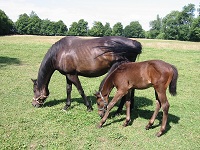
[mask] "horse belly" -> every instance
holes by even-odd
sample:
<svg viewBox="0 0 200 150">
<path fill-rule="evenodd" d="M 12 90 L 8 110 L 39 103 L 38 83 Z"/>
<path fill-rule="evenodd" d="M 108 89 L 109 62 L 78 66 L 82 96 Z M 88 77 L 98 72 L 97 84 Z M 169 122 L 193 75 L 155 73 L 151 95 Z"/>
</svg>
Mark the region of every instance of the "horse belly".
<svg viewBox="0 0 200 150">
<path fill-rule="evenodd" d="M 148 78 L 142 75 L 137 74 L 137 76 L 136 74 L 133 78 L 132 76 L 130 82 L 132 86 L 132 88 L 139 89 L 146 89 L 152 86 L 152 84 L 150 80 L 148 80 Z"/>
</svg>

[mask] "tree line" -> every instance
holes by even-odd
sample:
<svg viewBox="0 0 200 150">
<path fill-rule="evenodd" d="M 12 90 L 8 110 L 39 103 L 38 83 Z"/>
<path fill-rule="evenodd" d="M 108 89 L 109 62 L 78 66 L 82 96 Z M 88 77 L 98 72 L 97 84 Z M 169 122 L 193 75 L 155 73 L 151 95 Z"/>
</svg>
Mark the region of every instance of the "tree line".
<svg viewBox="0 0 200 150">
<path fill-rule="evenodd" d="M 99 21 L 95 21 L 92 27 L 88 29 L 88 22 L 81 18 L 78 22 L 72 22 L 69 28 L 66 26 L 62 20 L 56 21 L 58 22 L 51 21 L 47 19 L 43 20 L 39 18 L 37 14 L 32 11 L 29 16 L 25 13 L 20 15 L 18 19 L 15 23 L 7 17 L 7 15 L 0 9 L 0 35 L 17 34 L 27 35 L 26 34 L 36 35 L 55 36 L 55 35 L 64 36 L 92 36 L 96 37 L 109 36 L 124 36 L 130 38 L 140 38 L 163 39 L 177 40 L 190 41 L 200 41 L 200 9 L 197 9 L 198 15 L 199 16 L 195 17 L 195 13 L 196 9 L 194 4 L 189 4 L 183 7 L 182 11 L 173 11 L 165 16 L 164 18 L 160 18 L 158 14 L 156 19 L 150 22 L 150 31 L 144 31 L 141 25 L 138 21 L 133 21 L 128 25 L 124 27 L 121 22 L 117 22 L 112 28 L 108 22 L 104 25 Z"/>
</svg>

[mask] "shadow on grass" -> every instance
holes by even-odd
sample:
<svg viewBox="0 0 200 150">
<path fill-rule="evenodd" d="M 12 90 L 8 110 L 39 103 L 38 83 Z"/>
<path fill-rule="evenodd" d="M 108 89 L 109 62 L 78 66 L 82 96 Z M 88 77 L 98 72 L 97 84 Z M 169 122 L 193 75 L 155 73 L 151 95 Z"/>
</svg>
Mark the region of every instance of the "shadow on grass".
<svg viewBox="0 0 200 150">
<path fill-rule="evenodd" d="M 19 59 L 15 58 L 13 58 L 5 56 L 0 56 L 0 68 L 4 67 L 8 65 L 19 64 L 17 65 L 21 64 L 21 61 Z"/>
<path fill-rule="evenodd" d="M 51 107 L 57 105 L 61 103 L 64 103 L 66 102 L 66 99 L 60 99 L 62 100 L 53 99 L 55 100 L 51 100 L 44 103 L 43 107 Z M 75 106 L 78 105 L 84 105 L 84 101 L 81 97 L 79 98 L 72 98 L 71 103 L 71 105 L 69 109 L 74 109 L 72 108 L 77 109 L 73 107 L 77 107 Z M 94 105 L 96 104 L 95 97 L 93 96 L 87 96 L 88 101 L 91 102 L 93 108 L 94 107 L 96 107 Z M 75 105 L 74 106 L 73 102 L 77 102 L 77 104 Z M 64 107 L 65 104 L 63 105 L 63 109 Z"/>
<path fill-rule="evenodd" d="M 145 128 L 145 127 L 148 123 L 154 112 L 154 110 L 148 110 L 140 109 L 145 106 L 153 105 L 153 101 L 149 99 L 142 97 L 135 97 L 135 106 L 133 111 L 132 109 L 131 116 L 131 123 L 130 121 L 129 125 L 132 125 L 135 119 L 139 118 L 143 118 L 147 120 L 146 125 L 145 123 L 144 130 Z M 168 115 L 168 119 L 165 132 L 164 131 L 163 135 L 167 133 L 171 128 L 170 123 L 178 124 L 180 117 L 174 115 L 169 113 Z M 161 110 L 160 111 L 157 116 L 156 119 L 160 121 L 158 122 L 160 123 L 152 125 L 152 127 L 150 127 L 150 129 L 159 128 L 161 127 L 162 119 L 163 114 Z M 122 122 L 122 124 L 123 124 L 125 120 L 125 116 L 124 118 L 122 118 L 115 120 L 112 122 L 108 124 L 103 125 L 105 126 L 109 126 L 112 123 L 118 122 Z M 122 114 L 126 114 L 126 111 L 124 110 L 120 113 Z M 113 116 L 115 115 L 115 112 L 111 112 L 110 115 Z"/>
<path fill-rule="evenodd" d="M 147 121 L 146 125 L 147 125 L 149 120 L 153 114 L 154 112 L 154 110 L 143 110 L 142 107 L 152 106 L 153 105 L 153 101 L 147 98 L 143 97 L 135 97 L 135 106 L 131 113 L 131 121 L 128 125 L 132 125 L 134 120 L 139 117 L 142 118 L 146 119 Z M 166 134 L 171 128 L 170 124 L 171 122 L 176 124 L 179 122 L 180 118 L 180 117 L 174 115 L 169 113 L 168 116 L 168 120 L 164 134 Z M 51 107 L 55 105 L 57 105 L 61 103 L 65 103 L 66 101 L 66 99 L 61 99 L 63 100 L 55 100 L 47 101 L 44 105 L 43 107 Z M 76 105 L 84 105 L 84 102 L 82 98 L 73 98 L 72 100 L 72 104 L 74 101 L 78 103 L 75 105 L 71 105 L 69 109 L 75 109 Z M 161 110 L 158 114 L 156 119 L 160 120 L 159 121 L 159 124 L 154 125 L 149 129 L 152 129 L 158 127 L 160 128 L 162 121 L 162 112 Z M 96 102 L 96 98 L 93 96 L 88 96 L 87 98 L 91 103 L 93 108 L 96 107 L 97 107 Z M 125 119 L 126 118 L 119 118 L 121 119 L 117 119 L 112 122 L 108 123 L 106 123 L 103 127 L 109 126 L 111 123 L 120 122 L 124 123 Z M 111 110 L 109 117 L 109 118 L 115 116 L 115 114 L 116 112 Z M 126 114 L 126 110 L 122 110 L 121 114 Z M 117 107 L 117 106 L 120 101 L 119 101 L 115 107 Z M 114 97 L 110 97 L 111 100 Z M 64 109 L 64 104 L 63 107 Z M 123 108 L 125 109 L 125 107 Z M 100 119 L 99 120 L 100 122 Z"/>
</svg>

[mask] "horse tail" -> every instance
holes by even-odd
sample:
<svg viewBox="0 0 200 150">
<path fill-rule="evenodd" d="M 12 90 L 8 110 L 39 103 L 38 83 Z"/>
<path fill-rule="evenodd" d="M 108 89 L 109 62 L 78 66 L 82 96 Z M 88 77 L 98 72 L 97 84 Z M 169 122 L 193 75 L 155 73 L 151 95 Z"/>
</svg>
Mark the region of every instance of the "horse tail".
<svg viewBox="0 0 200 150">
<path fill-rule="evenodd" d="M 96 58 L 107 53 L 113 52 L 115 55 L 122 56 L 122 57 L 125 61 L 126 57 L 130 57 L 130 55 L 135 55 L 137 58 L 137 54 L 138 55 L 142 53 L 142 47 L 141 43 L 135 40 L 128 39 L 124 37 L 109 37 L 112 39 L 108 39 L 108 42 L 107 40 L 106 45 L 100 46 L 96 46 L 96 48 L 105 49 L 106 51 L 96 57 Z"/>
<path fill-rule="evenodd" d="M 176 67 L 172 65 L 171 66 L 173 70 L 173 76 L 169 86 L 169 91 L 172 96 L 175 96 L 177 93 L 176 88 L 177 90 L 177 83 L 178 75 L 178 71 Z"/>
</svg>

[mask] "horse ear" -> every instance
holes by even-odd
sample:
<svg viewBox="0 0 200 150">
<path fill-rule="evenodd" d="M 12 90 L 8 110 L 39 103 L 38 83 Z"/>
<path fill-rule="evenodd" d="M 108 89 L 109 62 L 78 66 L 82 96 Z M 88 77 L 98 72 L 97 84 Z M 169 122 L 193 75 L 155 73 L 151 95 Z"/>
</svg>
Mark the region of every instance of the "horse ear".
<svg viewBox="0 0 200 150">
<path fill-rule="evenodd" d="M 94 94 L 95 97 L 97 98 L 99 94 L 100 93 L 96 91 Z"/>
<path fill-rule="evenodd" d="M 31 78 L 32 81 L 35 85 L 37 81 L 37 80 Z"/>
</svg>

